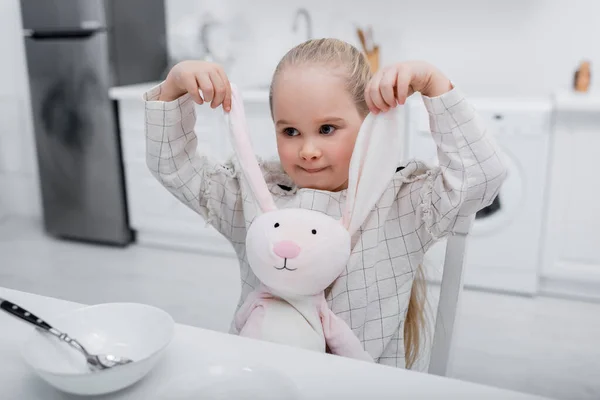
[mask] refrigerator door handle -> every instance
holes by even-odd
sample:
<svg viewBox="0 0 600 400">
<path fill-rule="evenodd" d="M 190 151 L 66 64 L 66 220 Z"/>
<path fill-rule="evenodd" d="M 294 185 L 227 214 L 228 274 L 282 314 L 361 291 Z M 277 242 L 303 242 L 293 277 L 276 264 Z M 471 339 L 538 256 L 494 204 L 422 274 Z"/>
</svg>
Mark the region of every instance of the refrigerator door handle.
<svg viewBox="0 0 600 400">
<path fill-rule="evenodd" d="M 37 30 L 27 29 L 23 31 L 23 35 L 28 38 L 35 40 L 46 40 L 69 39 L 83 39 L 91 37 L 98 33 L 106 32 L 106 28 L 76 28 L 78 29 L 60 30 Z"/>
</svg>

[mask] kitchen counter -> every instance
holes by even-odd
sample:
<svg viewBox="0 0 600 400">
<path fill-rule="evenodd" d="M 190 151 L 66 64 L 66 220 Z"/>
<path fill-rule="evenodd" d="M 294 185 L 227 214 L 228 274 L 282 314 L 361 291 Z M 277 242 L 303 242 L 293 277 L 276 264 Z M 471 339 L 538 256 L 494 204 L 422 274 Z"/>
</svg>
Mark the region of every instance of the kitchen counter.
<svg viewBox="0 0 600 400">
<path fill-rule="evenodd" d="M 596 92 L 581 93 L 572 91 L 562 91 L 554 94 L 554 104 L 556 111 L 561 112 L 578 112 L 576 113 L 584 112 L 596 114 L 600 114 L 600 93 Z"/>
<path fill-rule="evenodd" d="M 416 399 L 472 399 L 533 400 L 542 398 L 468 382 L 364 362 L 241 337 L 233 335 L 177 324 L 173 340 L 162 359 L 150 375 L 134 386 L 111 395 L 94 397 L 96 399 L 149 399 L 176 383 L 184 388 L 189 384 L 198 385 L 198 375 L 192 372 L 205 369 L 209 366 L 232 362 L 245 365 L 259 365 L 276 369 L 290 378 L 298 390 L 301 399 L 395 399 L 399 398 Z M 0 313 L 0 386 L 2 390 L 2 399 L 38 399 L 53 400 L 74 398 L 52 388 L 36 376 L 21 359 L 19 350 L 34 329 L 16 318 Z M 0 287 L 0 297 L 14 302 L 51 321 L 53 316 L 79 308 L 80 304 L 8 289 Z"/>
<path fill-rule="evenodd" d="M 160 81 L 120 86 L 110 88 L 109 93 L 110 98 L 114 100 L 131 100 L 142 101 L 142 97 L 144 93 L 160 83 Z M 267 88 L 262 88 L 258 89 L 241 89 L 243 99 L 248 102 L 254 102 L 261 103 L 263 102 L 268 103 L 269 95 Z"/>
</svg>

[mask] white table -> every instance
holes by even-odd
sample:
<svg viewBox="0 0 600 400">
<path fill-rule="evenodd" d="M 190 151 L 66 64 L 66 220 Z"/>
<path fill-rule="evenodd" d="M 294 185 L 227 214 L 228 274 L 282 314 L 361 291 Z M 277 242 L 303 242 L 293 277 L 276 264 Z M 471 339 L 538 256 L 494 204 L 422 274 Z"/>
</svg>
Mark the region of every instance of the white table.
<svg viewBox="0 0 600 400">
<path fill-rule="evenodd" d="M 310 399 L 473 399 L 532 400 L 541 398 L 472 383 L 394 368 L 371 364 L 326 354 L 321 354 L 178 324 L 175 330 L 174 339 L 161 362 L 145 379 L 132 387 L 105 397 L 94 397 L 94 399 L 150 399 L 168 383 L 209 362 L 221 362 L 229 360 L 241 360 L 254 365 L 258 360 L 263 365 L 274 367 L 292 376 L 303 398 Z M 20 356 L 20 347 L 34 328 L 4 313 L 0 313 L 0 396 L 3 400 L 24 399 L 74 399 L 78 397 L 61 393 L 48 385 L 27 368 Z M 51 321 L 52 316 L 81 307 L 81 304 L 21 292 L 0 287 L 0 297 L 14 302 Z"/>
</svg>

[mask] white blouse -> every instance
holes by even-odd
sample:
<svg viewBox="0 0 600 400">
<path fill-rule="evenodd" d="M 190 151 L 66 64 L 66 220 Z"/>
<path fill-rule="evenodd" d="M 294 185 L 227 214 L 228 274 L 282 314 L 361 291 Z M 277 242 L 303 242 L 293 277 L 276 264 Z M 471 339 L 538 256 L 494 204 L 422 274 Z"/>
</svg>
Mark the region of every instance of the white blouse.
<svg viewBox="0 0 600 400">
<path fill-rule="evenodd" d="M 354 246 L 346 270 L 333 284 L 327 294 L 327 301 L 332 311 L 346 321 L 371 356 L 379 363 L 405 368 L 403 328 L 414 277 L 426 251 L 437 240 L 460 229 L 467 217 L 492 203 L 506 175 L 506 169 L 493 139 L 487 133 L 482 119 L 458 89 L 453 90 L 435 98 L 422 97 L 430 117 L 431 132 L 438 149 L 439 167 L 430 167 L 421 161 L 411 160 L 400 166 L 385 192 L 353 239 Z M 147 164 L 152 173 L 173 195 L 199 214 L 231 242 L 237 254 L 241 270 L 241 294 L 238 309 L 247 296 L 259 283 L 249 266 L 245 250 L 246 230 L 258 213 L 236 159 L 221 164 L 212 158 L 209 149 L 199 149 L 194 127 L 196 122 L 195 104 L 189 94 L 170 102 L 157 101 L 161 90 L 160 85 L 145 93 L 146 108 Z M 261 162 L 262 171 L 278 208 L 294 207 L 312 209 L 340 218 L 347 191 L 332 192 L 296 187 L 278 162 Z M 237 333 L 232 322 L 231 333 Z"/>
</svg>

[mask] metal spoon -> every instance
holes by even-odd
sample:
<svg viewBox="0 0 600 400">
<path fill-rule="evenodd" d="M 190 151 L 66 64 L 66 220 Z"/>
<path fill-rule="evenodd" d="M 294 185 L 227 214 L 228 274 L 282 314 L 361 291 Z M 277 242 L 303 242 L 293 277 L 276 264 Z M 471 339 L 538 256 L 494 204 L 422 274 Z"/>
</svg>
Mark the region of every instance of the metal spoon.
<svg viewBox="0 0 600 400">
<path fill-rule="evenodd" d="M 28 311 L 17 305 L 7 300 L 0 298 L 0 308 L 10 314 L 35 326 L 40 329 L 53 335 L 62 341 L 68 344 L 83 354 L 86 358 L 87 364 L 92 371 L 98 371 L 111 368 L 118 366 L 127 364 L 133 362 L 130 359 L 109 354 L 99 354 L 97 355 L 91 354 L 76 340 L 70 337 L 66 334 L 54 328 L 47 323 Z"/>
</svg>

